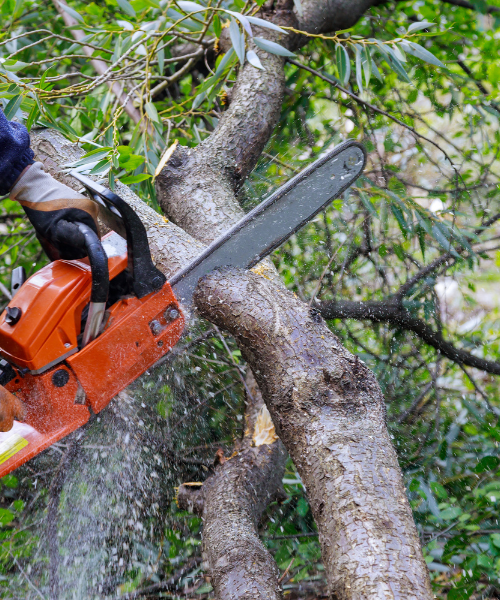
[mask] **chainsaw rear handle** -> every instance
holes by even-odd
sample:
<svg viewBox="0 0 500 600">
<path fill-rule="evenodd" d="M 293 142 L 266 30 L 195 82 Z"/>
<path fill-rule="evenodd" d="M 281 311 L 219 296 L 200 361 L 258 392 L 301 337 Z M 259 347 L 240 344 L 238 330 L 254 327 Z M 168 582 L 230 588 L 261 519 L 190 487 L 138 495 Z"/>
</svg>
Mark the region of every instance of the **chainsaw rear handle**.
<svg viewBox="0 0 500 600">
<path fill-rule="evenodd" d="M 86 250 L 90 263 L 92 275 L 92 285 L 90 303 L 106 303 L 108 298 L 109 286 L 109 281 L 108 258 L 100 241 L 98 236 L 90 227 L 83 223 L 77 223 L 78 228 L 84 237 Z"/>
<path fill-rule="evenodd" d="M 134 292 L 138 299 L 162 288 L 166 281 L 165 275 L 155 267 L 152 261 L 146 230 L 143 224 L 133 209 L 121 197 L 85 176 L 75 171 L 71 171 L 71 175 L 83 184 L 91 197 L 99 204 L 103 203 L 121 216 L 126 233 L 128 260 L 128 268 L 132 276 L 132 283 Z"/>
</svg>

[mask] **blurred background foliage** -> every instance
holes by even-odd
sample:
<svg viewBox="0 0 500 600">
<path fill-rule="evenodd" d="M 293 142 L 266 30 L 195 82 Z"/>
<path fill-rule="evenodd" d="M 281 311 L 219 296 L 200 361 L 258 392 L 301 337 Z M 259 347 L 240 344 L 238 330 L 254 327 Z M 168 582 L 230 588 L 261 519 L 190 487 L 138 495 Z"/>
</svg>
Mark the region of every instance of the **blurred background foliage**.
<svg viewBox="0 0 500 600">
<path fill-rule="evenodd" d="M 399 457 L 437 598 L 500 598 L 500 460 L 498 455 L 500 402 L 495 364 L 500 363 L 499 315 L 500 217 L 499 179 L 500 1 L 474 0 L 467 9 L 442 0 L 389 2 L 369 11 L 351 31 L 311 39 L 285 67 L 287 85 L 281 119 L 259 163 L 240 193 L 243 206 L 248 209 L 332 146 L 349 137 L 362 141 L 370 154 L 366 173 L 354 186 L 274 255 L 274 261 L 288 287 L 320 311 L 341 301 L 397 303 L 399 308 L 469 354 L 490 360 L 491 369 L 477 369 L 452 360 L 399 321 L 372 322 L 367 305 L 363 320 L 332 318 L 328 325 L 376 374 L 386 398 L 388 423 Z M 200 323 L 164 364 L 150 371 L 85 430 L 72 465 L 67 469 L 63 457 L 73 441 L 65 441 L 0 482 L 0 584 L 4 598 L 49 598 L 55 558 L 46 542 L 57 501 L 59 598 L 211 597 L 211 583 L 202 575 L 200 520 L 175 508 L 175 487 L 184 481 L 200 482 L 210 474 L 219 447 L 228 455 L 242 430 L 244 364 L 235 345 L 208 324 Z M 86 157 L 71 167 L 97 175 L 112 187 L 117 176 L 158 210 L 153 180 L 162 156 L 175 142 L 193 148 L 210 136 L 224 110 L 240 65 L 247 60 L 259 69 L 258 39 L 266 33 L 241 15 L 257 17 L 258 1 L 105 0 L 101 2 L 22 0 L 0 0 L 0 101 L 6 113 L 31 127 L 52 126 L 85 149 Z M 282 584 L 288 598 L 320 598 L 326 591 L 315 528 L 300 479 L 289 463 L 284 481 L 288 500 L 270 506 L 262 523 L 262 536 L 282 569 Z M 4 199 L 0 206 L 0 305 L 8 303 L 10 269 L 22 263 L 31 274 L 45 263 L 33 231 L 14 202 Z M 233 47 L 226 55 L 217 54 L 218 38 L 228 34 Z M 62 494 L 57 497 L 55 479 L 66 469 Z M 261 48 L 286 56 L 285 49 L 261 44 Z M 117 402 L 130 408 L 115 415 Z"/>
</svg>

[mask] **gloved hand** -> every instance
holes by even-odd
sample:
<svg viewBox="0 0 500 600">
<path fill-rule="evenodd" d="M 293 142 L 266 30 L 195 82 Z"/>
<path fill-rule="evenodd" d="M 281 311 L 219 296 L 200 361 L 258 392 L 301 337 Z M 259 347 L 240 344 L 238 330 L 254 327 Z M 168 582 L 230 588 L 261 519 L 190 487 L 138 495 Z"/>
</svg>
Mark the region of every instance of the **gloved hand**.
<svg viewBox="0 0 500 600">
<path fill-rule="evenodd" d="M 25 410 L 21 402 L 17 397 L 10 393 L 7 389 L 0 385 L 0 432 L 7 432 L 12 428 L 14 419 L 15 418 L 20 421 L 24 420 Z"/>
<path fill-rule="evenodd" d="M 78 259 L 86 256 L 84 236 L 78 228 L 77 223 L 84 223 L 97 233 L 97 221 L 98 207 L 96 203 L 74 191 L 56 180 L 49 174 L 44 171 L 42 163 L 36 162 L 23 173 L 10 192 L 10 198 L 20 203 L 35 229 L 40 243 L 51 260 L 64 259 Z"/>
</svg>

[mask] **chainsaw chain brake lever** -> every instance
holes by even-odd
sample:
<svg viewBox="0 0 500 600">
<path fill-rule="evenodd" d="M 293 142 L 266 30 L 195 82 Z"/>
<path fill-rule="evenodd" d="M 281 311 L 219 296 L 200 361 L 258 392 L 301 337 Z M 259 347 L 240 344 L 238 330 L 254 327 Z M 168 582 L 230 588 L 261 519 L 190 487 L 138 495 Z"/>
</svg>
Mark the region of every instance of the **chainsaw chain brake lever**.
<svg viewBox="0 0 500 600">
<path fill-rule="evenodd" d="M 127 244 L 128 268 L 132 276 L 132 286 L 135 294 L 139 299 L 162 288 L 166 281 L 165 275 L 155 267 L 152 261 L 146 231 L 141 221 L 135 212 L 120 196 L 76 171 L 71 171 L 70 174 L 84 185 L 93 200 L 100 199 L 114 213 L 118 212 L 125 228 Z"/>
</svg>

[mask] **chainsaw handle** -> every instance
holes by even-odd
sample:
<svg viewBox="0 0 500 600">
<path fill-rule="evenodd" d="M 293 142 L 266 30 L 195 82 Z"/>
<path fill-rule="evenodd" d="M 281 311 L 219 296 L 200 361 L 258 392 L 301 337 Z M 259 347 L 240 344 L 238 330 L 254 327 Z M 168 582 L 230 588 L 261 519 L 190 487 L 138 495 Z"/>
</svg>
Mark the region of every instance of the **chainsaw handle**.
<svg viewBox="0 0 500 600">
<path fill-rule="evenodd" d="M 84 185 L 90 196 L 100 203 L 102 202 L 114 212 L 117 211 L 121 218 L 126 231 L 128 260 L 128 268 L 131 273 L 134 293 L 138 298 L 142 298 L 151 293 L 160 290 L 166 281 L 165 275 L 155 267 L 152 261 L 146 230 L 142 222 L 131 206 L 118 195 L 87 177 L 75 171 L 69 173 Z"/>
<path fill-rule="evenodd" d="M 92 275 L 92 287 L 90 301 L 92 303 L 106 303 L 108 298 L 109 284 L 108 258 L 100 241 L 96 233 L 88 226 L 82 223 L 77 223 L 78 228 L 84 237 L 86 250 L 90 263 Z"/>
</svg>

